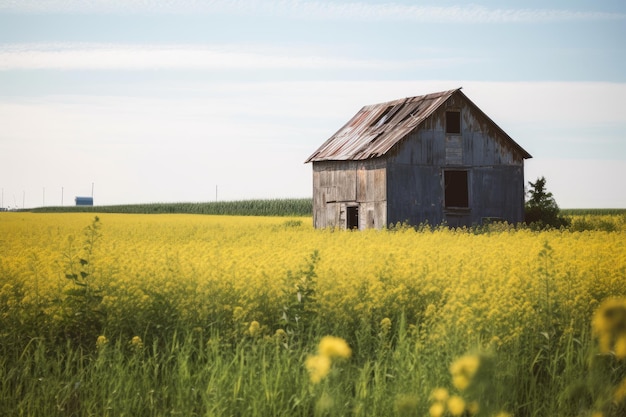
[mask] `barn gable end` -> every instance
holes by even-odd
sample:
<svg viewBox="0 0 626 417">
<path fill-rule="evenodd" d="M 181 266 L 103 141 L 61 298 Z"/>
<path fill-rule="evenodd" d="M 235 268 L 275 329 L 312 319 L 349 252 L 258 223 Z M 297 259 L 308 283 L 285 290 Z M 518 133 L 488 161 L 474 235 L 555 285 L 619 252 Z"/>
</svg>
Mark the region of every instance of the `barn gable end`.
<svg viewBox="0 0 626 417">
<path fill-rule="evenodd" d="M 439 224 L 444 223 L 454 226 L 477 224 L 487 219 L 501 219 L 516 223 L 523 219 L 524 187 L 523 160 L 532 157 L 514 141 L 458 89 L 364 107 L 305 162 L 313 162 L 313 203 L 315 227 L 364 228 L 381 228 L 398 222 Z"/>
</svg>

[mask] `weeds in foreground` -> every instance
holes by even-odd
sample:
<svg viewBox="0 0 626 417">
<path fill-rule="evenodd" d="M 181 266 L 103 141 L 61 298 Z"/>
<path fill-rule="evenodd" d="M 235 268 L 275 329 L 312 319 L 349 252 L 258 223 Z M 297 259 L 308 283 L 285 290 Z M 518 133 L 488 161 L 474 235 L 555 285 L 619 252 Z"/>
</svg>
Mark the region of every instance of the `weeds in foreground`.
<svg viewBox="0 0 626 417">
<path fill-rule="evenodd" d="M 445 230 L 350 233 L 324 232 L 305 234 L 310 241 L 302 242 L 302 225 L 274 225 L 263 229 L 263 240 L 271 241 L 260 258 L 252 256 L 259 241 L 237 229 L 237 239 L 220 235 L 215 246 L 184 255 L 212 237 L 198 228 L 185 229 L 197 240 L 172 243 L 177 233 L 159 242 L 169 250 L 161 253 L 144 241 L 141 248 L 159 255 L 141 258 L 127 244 L 121 257 L 110 256 L 125 237 L 119 230 L 113 246 L 103 235 L 97 218 L 77 238 L 61 248 L 60 280 L 51 279 L 43 250 L 28 257 L 25 276 L 5 258 L 0 259 L 0 342 L 0 415 L 60 416 L 105 415 L 362 416 L 370 415 L 401 416 L 621 416 L 625 413 L 626 305 L 623 296 L 619 235 L 602 234 L 598 244 L 591 233 L 565 237 L 559 232 L 535 234 L 508 230 L 481 235 Z M 272 264 L 288 261 L 267 255 L 279 251 L 278 237 L 288 239 L 289 247 L 304 244 L 295 264 L 281 274 L 270 274 Z M 139 271 L 121 267 L 116 274 L 103 274 L 110 264 L 121 265 L 129 258 L 144 260 Z M 333 257 L 337 248 L 358 247 L 366 256 L 352 263 L 346 250 L 340 261 Z M 528 253 L 524 259 L 505 250 L 513 241 Z M 487 265 L 477 261 L 477 253 L 498 253 Z M 575 239 L 576 256 L 566 255 L 571 239 Z M 583 262 L 585 249 L 590 251 L 591 268 Z M 605 252 L 608 239 L 613 239 L 610 252 Z M 244 247 L 236 253 L 229 245 Z"/>
</svg>

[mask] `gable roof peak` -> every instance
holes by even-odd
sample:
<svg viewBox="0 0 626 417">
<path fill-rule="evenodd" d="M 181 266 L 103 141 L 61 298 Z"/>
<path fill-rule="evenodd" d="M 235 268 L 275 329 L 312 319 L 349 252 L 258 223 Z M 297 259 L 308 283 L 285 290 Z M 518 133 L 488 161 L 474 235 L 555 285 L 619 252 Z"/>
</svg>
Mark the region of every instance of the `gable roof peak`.
<svg viewBox="0 0 626 417">
<path fill-rule="evenodd" d="M 362 160 L 382 156 L 403 138 L 415 129 L 452 95 L 462 89 L 460 87 L 455 89 L 415 96 L 364 106 L 339 130 L 318 148 L 316 152 L 307 159 L 304 163 L 327 160 Z"/>
</svg>

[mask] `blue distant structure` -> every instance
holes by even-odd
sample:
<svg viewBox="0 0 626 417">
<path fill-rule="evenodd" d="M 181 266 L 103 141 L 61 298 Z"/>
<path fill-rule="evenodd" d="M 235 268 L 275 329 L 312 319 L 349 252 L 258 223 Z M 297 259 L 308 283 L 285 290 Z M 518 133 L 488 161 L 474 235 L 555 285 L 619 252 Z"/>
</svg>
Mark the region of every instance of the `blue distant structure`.
<svg viewBox="0 0 626 417">
<path fill-rule="evenodd" d="M 75 205 L 78 206 L 93 206 L 93 197 L 77 197 L 79 196 L 75 197 Z"/>
</svg>

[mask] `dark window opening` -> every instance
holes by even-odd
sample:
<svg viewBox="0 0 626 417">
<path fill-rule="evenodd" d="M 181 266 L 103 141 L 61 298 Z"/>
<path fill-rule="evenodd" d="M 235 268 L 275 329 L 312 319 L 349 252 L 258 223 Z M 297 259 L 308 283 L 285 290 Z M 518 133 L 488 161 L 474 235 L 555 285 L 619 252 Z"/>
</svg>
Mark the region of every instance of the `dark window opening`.
<svg viewBox="0 0 626 417">
<path fill-rule="evenodd" d="M 458 207 L 465 208 L 469 207 L 468 188 L 468 178 L 467 171 L 448 170 L 444 172 L 445 202 L 445 207 Z"/>
<path fill-rule="evenodd" d="M 350 207 L 346 207 L 346 228 L 351 230 L 352 229 L 358 229 L 359 227 L 358 216 L 358 207 L 354 206 Z"/>
<path fill-rule="evenodd" d="M 460 111 L 446 111 L 446 134 L 461 134 L 461 124 Z"/>
</svg>

